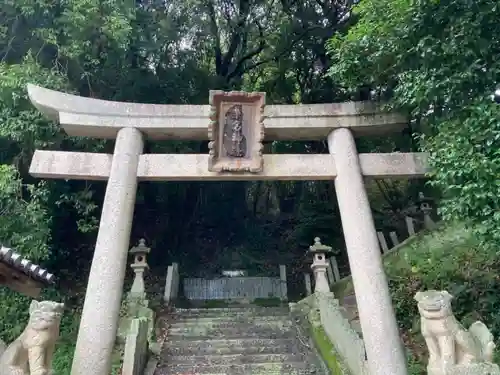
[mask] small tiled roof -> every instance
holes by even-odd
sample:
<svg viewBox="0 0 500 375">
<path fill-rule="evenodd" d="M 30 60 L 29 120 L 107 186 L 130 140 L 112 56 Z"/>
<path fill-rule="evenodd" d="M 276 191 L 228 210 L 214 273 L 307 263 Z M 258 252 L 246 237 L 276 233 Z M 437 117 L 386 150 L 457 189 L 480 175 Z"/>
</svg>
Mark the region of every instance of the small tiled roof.
<svg viewBox="0 0 500 375">
<path fill-rule="evenodd" d="M 52 284 L 55 280 L 55 276 L 44 269 L 25 258 L 20 254 L 16 252 L 12 249 L 1 246 L 0 251 L 0 261 L 9 265 L 13 268 L 25 274 L 35 280 L 40 282 Z"/>
</svg>

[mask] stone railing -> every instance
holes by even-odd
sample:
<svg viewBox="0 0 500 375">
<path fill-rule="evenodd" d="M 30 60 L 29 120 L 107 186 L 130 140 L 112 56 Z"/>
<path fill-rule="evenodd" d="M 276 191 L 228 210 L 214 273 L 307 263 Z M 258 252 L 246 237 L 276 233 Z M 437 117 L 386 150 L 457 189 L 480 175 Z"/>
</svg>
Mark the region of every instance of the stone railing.
<svg viewBox="0 0 500 375">
<path fill-rule="evenodd" d="M 173 263 L 169 266 L 168 266 L 165 286 L 164 297 L 164 301 L 166 305 L 170 305 L 170 304 L 174 303 L 177 298 L 179 289 L 179 268 L 178 263 Z"/>
<path fill-rule="evenodd" d="M 315 327 L 320 326 L 340 361 L 348 370 L 351 375 L 368 375 L 368 368 L 365 348 L 363 340 L 350 322 L 347 311 L 334 296 L 329 287 L 327 277 L 328 269 L 331 265 L 326 260 L 328 255 L 333 252 L 331 247 L 321 243 L 320 239 L 316 237 L 313 245 L 309 247 L 309 253 L 313 253 L 313 261 L 311 267 L 315 276 L 315 290 L 314 294 L 304 299 L 298 303 L 290 306 L 293 314 L 295 315 L 294 311 L 299 311 L 299 317 L 307 317 L 308 323 Z"/>
<path fill-rule="evenodd" d="M 290 304 L 292 314 L 306 320 L 308 324 L 315 326 L 320 325 L 334 348 L 339 359 L 351 375 L 369 375 L 368 371 L 364 343 L 358 334 L 351 326 L 346 316 L 346 312 L 337 299 L 334 298 L 333 293 L 325 293 L 317 292 L 312 295 L 300 301 L 296 304 Z"/>
<path fill-rule="evenodd" d="M 431 217 L 431 209 L 428 203 L 424 202 L 417 208 L 410 210 L 412 215 L 405 216 L 405 223 L 408 234 L 408 236 L 404 235 L 405 241 L 414 236 L 422 229 L 433 230 L 436 226 L 436 224 Z M 328 259 L 327 277 L 330 285 L 338 282 L 344 278 L 350 277 L 347 265 L 341 268 L 340 269 L 335 255 L 331 254 Z M 384 255 L 396 250 L 402 243 L 398 235 L 395 231 L 391 231 L 389 234 L 390 243 L 382 231 L 377 231 L 377 235 L 381 250 Z M 312 283 L 313 278 L 311 273 L 305 271 L 304 276 L 304 281 L 307 296 L 311 295 L 313 290 Z M 422 196 L 420 199 L 425 200 Z"/>
<path fill-rule="evenodd" d="M 149 322 L 147 318 L 136 318 L 131 321 L 129 329 L 126 336 L 121 375 L 142 375 L 146 366 L 148 359 L 148 328 Z"/>
<path fill-rule="evenodd" d="M 347 319 L 345 309 L 340 305 L 339 300 L 335 299 L 333 293 L 315 293 L 316 299 L 320 314 L 320 318 L 323 329 L 344 362 L 349 369 L 352 375 L 367 375 L 368 373 L 366 358 L 366 354 L 363 340 L 353 328 Z"/>
</svg>

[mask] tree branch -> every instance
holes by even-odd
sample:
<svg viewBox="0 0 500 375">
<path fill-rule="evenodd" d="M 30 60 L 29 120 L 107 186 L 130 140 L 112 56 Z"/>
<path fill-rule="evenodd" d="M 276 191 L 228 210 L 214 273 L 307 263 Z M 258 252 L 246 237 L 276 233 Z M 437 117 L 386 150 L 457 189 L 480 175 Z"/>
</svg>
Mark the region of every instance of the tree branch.
<svg viewBox="0 0 500 375">
<path fill-rule="evenodd" d="M 247 18 L 249 14 L 249 4 L 248 0 L 241 0 L 238 15 L 238 20 L 235 28 L 232 33 L 231 41 L 229 45 L 228 49 L 224 56 L 221 66 L 221 71 L 225 77 L 226 76 L 230 63 L 233 59 L 236 51 L 241 41 L 241 37 Z"/>
<path fill-rule="evenodd" d="M 249 71 L 269 62 L 280 60 L 278 59 L 290 52 L 291 49 L 299 42 L 310 32 L 315 29 L 322 28 L 319 26 L 315 26 L 308 28 L 298 35 L 288 46 L 278 53 L 271 57 L 262 60 L 255 63 L 251 65 L 246 68 L 246 71 Z"/>
<path fill-rule="evenodd" d="M 215 56 L 216 70 L 221 66 L 222 58 L 221 43 L 218 25 L 214 6 L 213 2 L 209 0 L 207 3 L 207 6 L 210 19 L 210 28 L 213 35 L 215 39 Z"/>
<path fill-rule="evenodd" d="M 251 59 L 262 52 L 266 46 L 263 29 L 259 22 L 255 21 L 256 24 L 259 31 L 259 44 L 257 47 L 246 54 L 238 61 L 235 67 L 232 72 L 228 74 L 227 78 L 228 82 L 230 79 L 243 74 L 243 67 L 245 62 Z"/>
</svg>

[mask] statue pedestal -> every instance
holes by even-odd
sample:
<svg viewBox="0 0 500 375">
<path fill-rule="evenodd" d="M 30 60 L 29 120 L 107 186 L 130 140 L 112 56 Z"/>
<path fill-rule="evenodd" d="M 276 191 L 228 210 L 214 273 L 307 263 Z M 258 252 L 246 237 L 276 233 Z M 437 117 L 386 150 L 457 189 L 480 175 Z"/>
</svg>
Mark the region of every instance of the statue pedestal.
<svg viewBox="0 0 500 375">
<path fill-rule="evenodd" d="M 428 375 L 500 375 L 500 369 L 498 365 L 491 363 L 477 363 L 465 365 L 460 365 L 452 366 L 446 369 L 430 367 L 427 368 Z"/>
</svg>

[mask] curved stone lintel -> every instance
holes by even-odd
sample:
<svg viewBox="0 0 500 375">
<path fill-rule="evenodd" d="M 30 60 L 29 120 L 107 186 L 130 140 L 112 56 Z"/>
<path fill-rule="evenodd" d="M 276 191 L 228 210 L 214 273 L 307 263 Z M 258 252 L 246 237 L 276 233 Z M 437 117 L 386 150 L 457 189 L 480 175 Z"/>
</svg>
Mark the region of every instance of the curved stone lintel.
<svg viewBox="0 0 500 375">
<path fill-rule="evenodd" d="M 34 106 L 48 118 L 59 123 L 70 136 L 85 136 L 99 138 L 115 138 L 118 130 L 123 127 L 136 127 L 151 139 L 168 139 L 207 140 L 210 105 L 180 105 L 146 104 L 110 101 L 83 97 L 64 93 L 28 84 L 28 95 Z M 347 102 L 327 104 L 274 105 L 266 106 L 265 114 L 266 140 L 324 140 L 333 128 L 348 127 L 359 135 L 383 133 L 399 130 L 407 124 L 406 118 L 398 114 L 382 112 L 376 104 L 369 102 Z"/>
<path fill-rule="evenodd" d="M 209 116 L 209 105 L 180 105 L 148 104 L 111 101 L 91 98 L 69 94 L 58 91 L 48 89 L 28 83 L 27 88 L 29 98 L 36 108 L 40 110 L 44 115 L 53 120 L 58 120 L 59 113 L 68 113 L 107 116 L 138 117 L 177 117 L 192 118 Z"/>
</svg>

